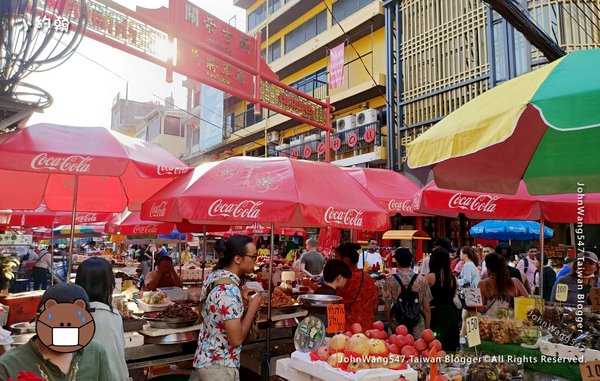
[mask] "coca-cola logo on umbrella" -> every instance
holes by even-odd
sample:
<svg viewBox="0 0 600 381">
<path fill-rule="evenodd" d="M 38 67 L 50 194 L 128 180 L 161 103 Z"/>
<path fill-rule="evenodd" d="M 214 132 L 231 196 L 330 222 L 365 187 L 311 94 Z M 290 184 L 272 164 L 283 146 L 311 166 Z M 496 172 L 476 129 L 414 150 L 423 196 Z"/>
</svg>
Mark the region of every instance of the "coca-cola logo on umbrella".
<svg viewBox="0 0 600 381">
<path fill-rule="evenodd" d="M 501 197 L 488 195 L 470 196 L 464 196 L 460 193 L 457 193 L 452 196 L 448 202 L 448 207 L 454 209 L 459 209 L 487 213 L 494 213 L 497 206 L 496 202 Z"/>
<path fill-rule="evenodd" d="M 166 211 L 167 201 L 163 201 L 159 203 L 153 203 L 150 210 L 149 216 L 153 218 L 156 217 L 163 217 L 166 215 Z"/>
<path fill-rule="evenodd" d="M 337 210 L 333 207 L 329 207 L 325 212 L 324 217 L 325 222 L 329 224 L 346 225 L 346 226 L 363 227 L 363 222 L 362 215 L 364 212 L 354 209 L 349 209 L 345 211 Z"/>
<path fill-rule="evenodd" d="M 177 175 L 181 175 L 185 174 L 190 170 L 193 168 L 189 167 L 174 167 L 158 166 L 157 169 L 157 175 L 161 176 L 166 175 L 170 175 L 172 176 Z"/>
<path fill-rule="evenodd" d="M 133 233 L 136 234 L 156 234 L 158 230 L 158 225 L 135 225 L 133 229 Z"/>
<path fill-rule="evenodd" d="M 87 213 L 89 214 L 82 215 L 78 215 L 75 219 L 77 223 L 87 223 L 96 222 L 97 220 L 97 213 Z"/>
<path fill-rule="evenodd" d="M 404 212 L 413 212 L 412 202 L 413 201 L 408 199 L 403 201 L 398 201 L 393 199 L 388 202 L 388 209 L 390 210 Z"/>
<path fill-rule="evenodd" d="M 89 173 L 91 166 L 90 162 L 94 159 L 91 157 L 85 157 L 76 155 L 72 155 L 67 157 L 55 157 L 49 156 L 46 152 L 38 155 L 32 160 L 30 165 L 32 169 L 41 170 L 59 171 L 73 173 Z"/>
<path fill-rule="evenodd" d="M 212 217 L 220 216 L 223 217 L 228 217 L 252 219 L 256 219 L 260 218 L 260 206 L 264 203 L 260 201 L 245 200 L 237 203 L 225 203 L 222 199 L 218 199 L 209 206 L 208 215 Z"/>
</svg>

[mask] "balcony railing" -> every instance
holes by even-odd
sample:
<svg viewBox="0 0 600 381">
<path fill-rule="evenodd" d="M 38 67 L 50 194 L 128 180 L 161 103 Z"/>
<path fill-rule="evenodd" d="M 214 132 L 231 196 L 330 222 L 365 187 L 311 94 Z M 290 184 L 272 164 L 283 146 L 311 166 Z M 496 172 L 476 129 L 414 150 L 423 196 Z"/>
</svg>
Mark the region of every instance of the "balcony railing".
<svg viewBox="0 0 600 381">
<path fill-rule="evenodd" d="M 339 132 L 331 135 L 330 150 L 332 157 L 354 151 L 355 155 L 371 152 L 373 147 L 382 146 L 381 126 L 379 122 L 375 122 Z M 278 156 L 296 158 L 318 161 L 324 161 L 326 151 L 324 134 L 320 134 L 320 138 L 298 144 L 293 143 L 269 147 L 269 156 Z"/>
</svg>

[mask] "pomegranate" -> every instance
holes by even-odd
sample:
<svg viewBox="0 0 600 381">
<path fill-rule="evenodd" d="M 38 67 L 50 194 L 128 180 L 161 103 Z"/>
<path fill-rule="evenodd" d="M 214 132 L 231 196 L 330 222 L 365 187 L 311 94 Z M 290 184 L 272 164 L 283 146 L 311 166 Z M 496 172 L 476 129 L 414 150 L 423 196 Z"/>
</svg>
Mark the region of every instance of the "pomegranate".
<svg viewBox="0 0 600 381">
<path fill-rule="evenodd" d="M 417 351 L 421 352 L 426 349 L 427 349 L 427 345 L 426 341 L 422 339 L 419 339 L 414 342 L 414 347 Z"/>
<path fill-rule="evenodd" d="M 442 345 L 440 341 L 436 339 L 436 340 L 431 341 L 428 345 L 429 350 L 430 349 L 434 347 L 435 347 L 438 352 L 442 349 Z"/>
<path fill-rule="evenodd" d="M 357 323 L 353 323 L 350 328 L 350 330 L 353 334 L 362 333 L 363 331 L 361 324 Z"/>
<path fill-rule="evenodd" d="M 428 343 L 432 342 L 435 338 L 435 336 L 432 330 L 430 329 L 425 329 L 422 333 L 421 338 L 427 342 Z"/>
<path fill-rule="evenodd" d="M 398 335 L 406 336 L 408 334 L 408 330 L 406 326 L 402 325 L 400 325 L 396 327 L 395 332 Z"/>
<path fill-rule="evenodd" d="M 316 353 L 320 360 L 327 361 L 330 356 L 329 349 L 329 348 L 325 346 L 322 346 L 318 348 Z"/>
<path fill-rule="evenodd" d="M 381 321 L 377 321 L 373 324 L 373 328 L 378 330 L 383 331 L 384 329 L 384 323 Z"/>
</svg>

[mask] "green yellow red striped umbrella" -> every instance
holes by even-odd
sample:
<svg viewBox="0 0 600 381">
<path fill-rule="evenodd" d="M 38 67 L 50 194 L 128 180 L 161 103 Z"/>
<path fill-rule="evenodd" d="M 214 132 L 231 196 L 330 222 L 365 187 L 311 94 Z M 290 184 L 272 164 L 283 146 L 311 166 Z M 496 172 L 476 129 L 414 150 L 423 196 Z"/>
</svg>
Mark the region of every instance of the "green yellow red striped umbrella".
<svg viewBox="0 0 600 381">
<path fill-rule="evenodd" d="M 437 185 L 442 188 L 487 192 L 515 194 L 522 178 L 525 182 L 531 195 L 600 192 L 600 159 L 597 154 L 600 143 L 600 49 L 575 51 L 539 69 L 509 81 L 486 92 L 449 115 L 408 145 L 408 166 L 413 170 L 417 168 L 431 168 Z"/>
</svg>

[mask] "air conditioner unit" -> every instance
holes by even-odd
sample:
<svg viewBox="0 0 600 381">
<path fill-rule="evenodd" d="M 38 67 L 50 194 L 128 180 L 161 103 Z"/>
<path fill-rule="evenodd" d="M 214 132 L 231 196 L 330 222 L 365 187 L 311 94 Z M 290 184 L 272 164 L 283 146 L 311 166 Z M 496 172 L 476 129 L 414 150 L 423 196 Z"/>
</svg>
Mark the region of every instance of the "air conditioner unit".
<svg viewBox="0 0 600 381">
<path fill-rule="evenodd" d="M 300 145 L 302 145 L 304 142 L 304 136 L 300 135 L 301 136 L 296 136 L 290 139 L 290 147 L 294 147 Z"/>
<path fill-rule="evenodd" d="M 318 140 L 320 139 L 320 135 L 318 134 L 312 134 L 304 137 L 304 143 L 306 143 Z"/>
<path fill-rule="evenodd" d="M 275 131 L 270 131 L 272 132 L 268 132 L 267 137 L 268 142 L 271 143 L 278 143 L 279 141 L 279 132 Z"/>
<path fill-rule="evenodd" d="M 344 117 L 337 120 L 336 124 L 336 128 L 337 132 L 341 132 L 346 131 L 355 127 L 356 127 L 356 120 L 355 115 L 351 115 Z"/>
<path fill-rule="evenodd" d="M 356 125 L 361 126 L 377 122 L 377 110 L 375 109 L 368 109 L 363 111 L 356 114 Z"/>
</svg>

